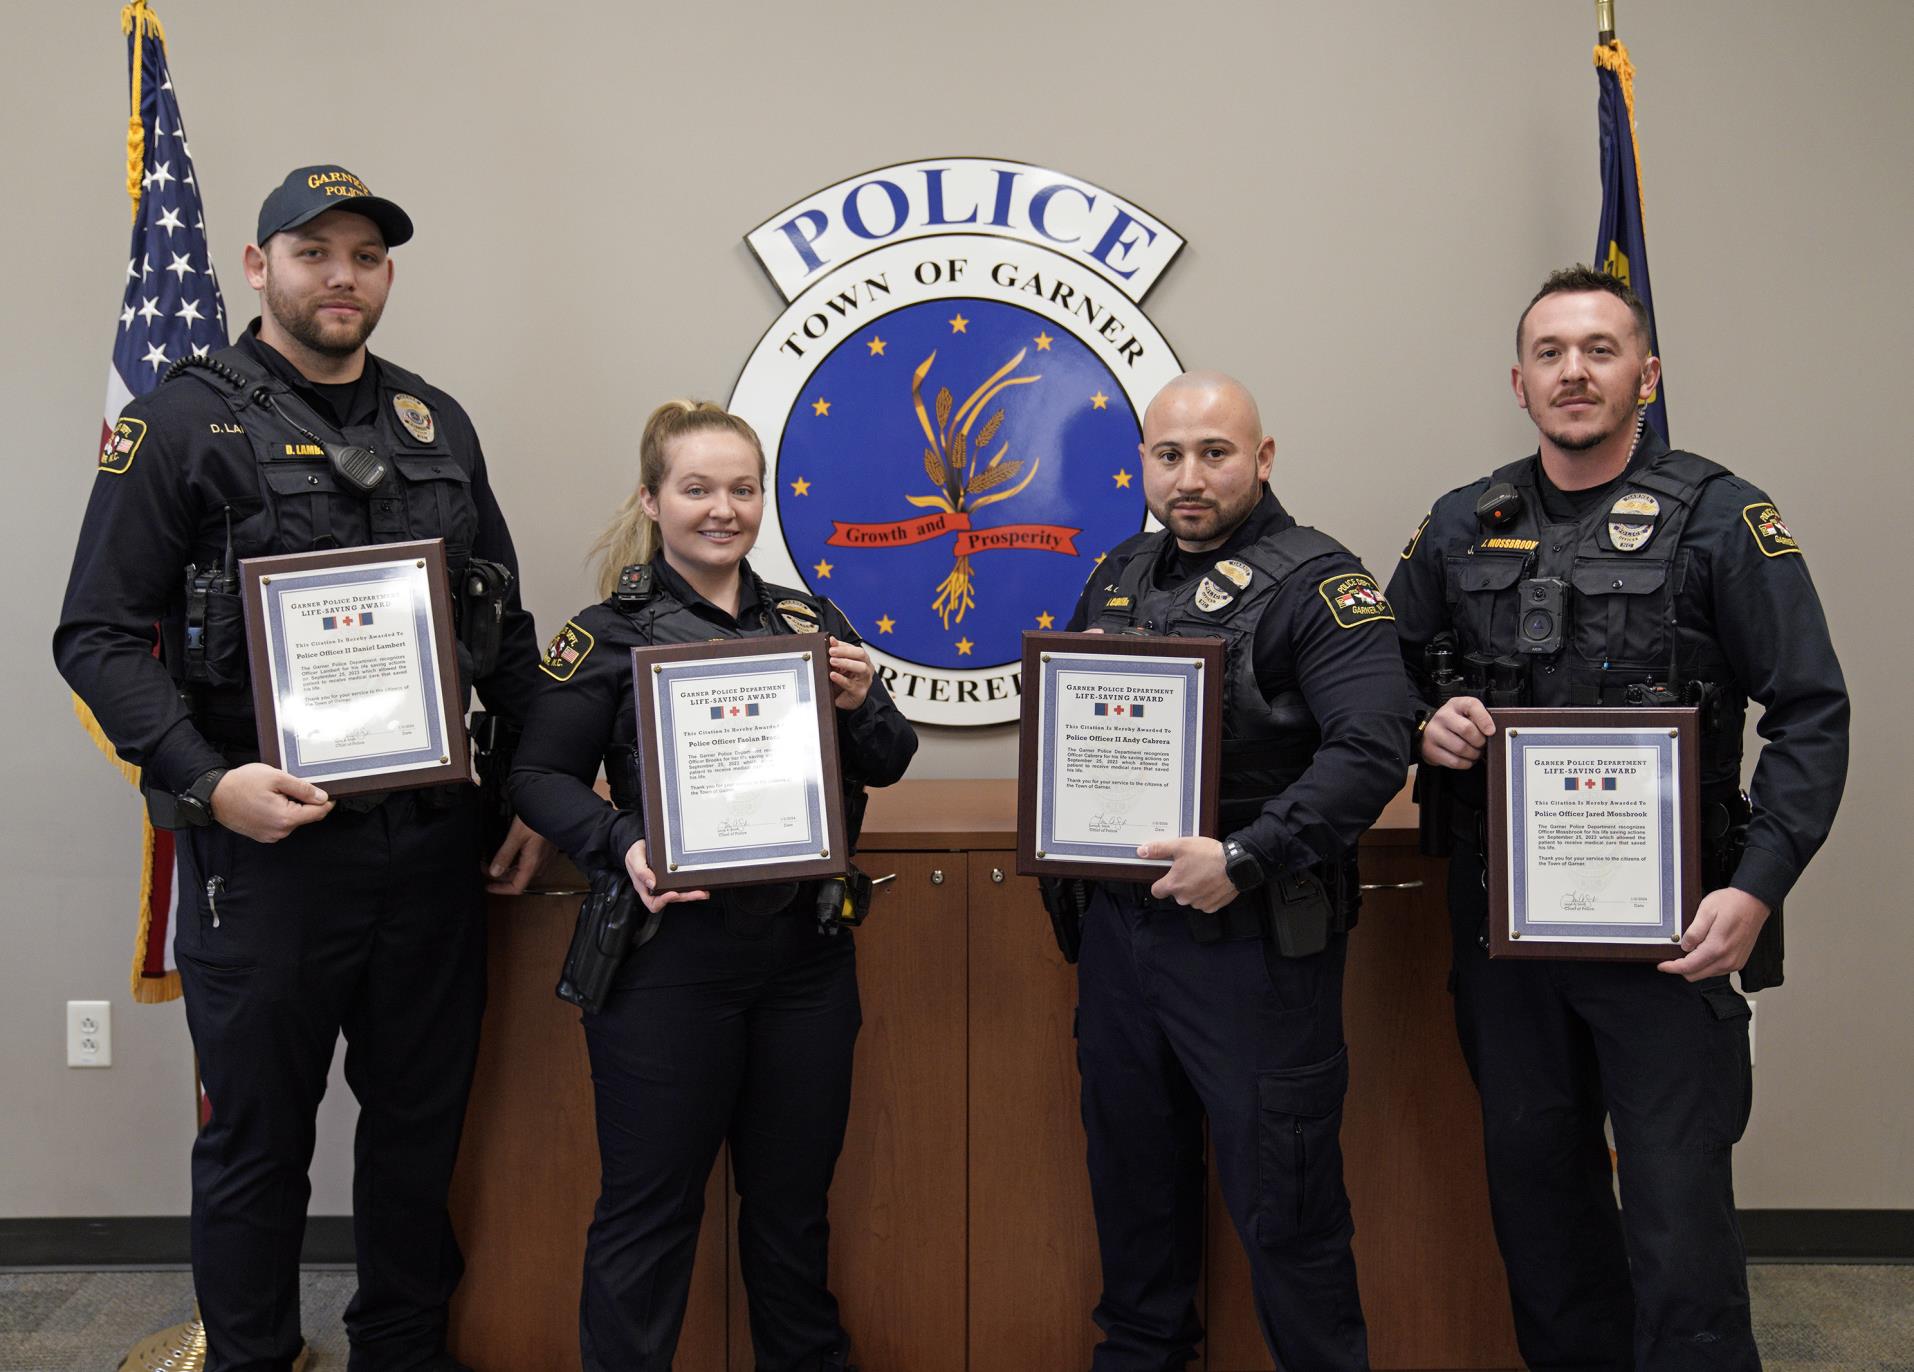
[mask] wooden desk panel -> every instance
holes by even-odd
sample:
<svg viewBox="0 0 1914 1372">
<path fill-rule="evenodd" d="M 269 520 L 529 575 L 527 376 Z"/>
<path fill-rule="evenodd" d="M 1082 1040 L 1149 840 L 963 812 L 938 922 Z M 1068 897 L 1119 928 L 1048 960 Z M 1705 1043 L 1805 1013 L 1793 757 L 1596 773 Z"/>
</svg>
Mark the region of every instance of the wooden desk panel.
<svg viewBox="0 0 1914 1372">
<path fill-rule="evenodd" d="M 1086 1366 L 1096 1333 L 1088 1318 L 1100 1286 L 1077 1100 L 1074 1040 L 1075 973 L 1058 956 L 1032 880 L 1014 876 L 1014 782 L 913 782 L 874 794 L 863 847 L 867 871 L 900 873 L 858 942 L 865 1025 L 860 1039 L 852 1123 L 832 1196 L 833 1281 L 865 1372 L 1068 1372 Z M 1448 938 L 1437 864 L 1414 853 L 1414 810 L 1399 798 L 1364 843 L 1366 882 L 1431 882 L 1419 891 L 1372 892 L 1352 946 L 1345 1008 L 1353 1075 L 1343 1134 L 1365 1302 L 1377 1368 L 1514 1366 L 1501 1269 L 1489 1234 L 1475 1097 L 1458 1058 L 1445 983 Z M 576 1369 L 576 1310 L 583 1239 L 598 1181 L 588 1069 L 576 1013 L 550 991 L 572 931 L 578 896 L 493 901 L 490 1008 L 453 1202 L 469 1271 L 453 1308 L 453 1347 L 475 1365 Z M 729 1233 L 736 1206 L 721 1161 L 712 1181 L 678 1372 L 746 1372 L 753 1360 Z M 1205 1305 L 1212 1372 L 1249 1372 L 1269 1366 L 1248 1302 L 1246 1264 L 1214 1197 Z"/>
</svg>

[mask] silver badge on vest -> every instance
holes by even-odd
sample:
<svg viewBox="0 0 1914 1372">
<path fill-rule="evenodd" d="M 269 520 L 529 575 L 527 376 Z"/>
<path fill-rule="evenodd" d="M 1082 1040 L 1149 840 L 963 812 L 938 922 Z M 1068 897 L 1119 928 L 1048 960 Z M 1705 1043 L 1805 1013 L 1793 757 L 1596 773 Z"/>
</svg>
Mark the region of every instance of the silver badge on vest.
<svg viewBox="0 0 1914 1372">
<path fill-rule="evenodd" d="M 1194 602 L 1197 609 L 1206 613 L 1213 613 L 1232 603 L 1234 596 L 1224 591 L 1206 576 L 1200 582 L 1195 595 Z"/>
<path fill-rule="evenodd" d="M 1610 510 L 1607 528 L 1609 538 L 1616 551 L 1627 553 L 1638 552 L 1652 539 L 1660 509 L 1659 501 L 1651 494 L 1632 490 L 1618 498 Z"/>
</svg>

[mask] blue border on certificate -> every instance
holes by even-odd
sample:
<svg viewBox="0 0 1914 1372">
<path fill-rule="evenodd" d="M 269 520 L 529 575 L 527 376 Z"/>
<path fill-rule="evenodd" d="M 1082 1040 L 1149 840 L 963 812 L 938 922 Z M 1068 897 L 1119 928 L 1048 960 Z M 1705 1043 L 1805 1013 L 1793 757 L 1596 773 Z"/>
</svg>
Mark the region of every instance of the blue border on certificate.
<svg viewBox="0 0 1914 1372">
<path fill-rule="evenodd" d="M 1680 852 L 1680 793 L 1677 762 L 1677 740 L 1667 728 L 1635 730 L 1609 729 L 1586 731 L 1538 726 L 1517 726 L 1509 740 L 1506 759 L 1510 823 L 1510 931 L 1536 941 L 1667 942 L 1679 936 L 1682 913 L 1682 894 L 1678 871 Z M 1526 825 L 1515 818 L 1526 815 L 1529 799 L 1524 755 L 1529 748 L 1585 747 L 1647 748 L 1653 752 L 1660 799 L 1658 820 L 1661 836 L 1659 887 L 1663 919 L 1657 924 L 1607 922 L 1584 924 L 1550 921 L 1531 926 L 1527 920 Z"/>
<path fill-rule="evenodd" d="M 651 683 L 664 766 L 661 774 L 668 779 L 676 776 L 677 729 L 669 686 L 678 679 L 708 680 L 747 675 L 792 676 L 798 705 L 807 706 L 813 702 L 813 667 L 801 652 L 763 656 L 662 664 Z M 746 847 L 687 849 L 682 846 L 683 825 L 676 788 L 670 788 L 663 807 L 666 859 L 680 868 L 766 860 L 771 861 L 816 857 L 825 845 L 822 787 L 815 779 L 805 787 L 805 812 L 809 827 L 805 835 L 787 842 Z"/>
<path fill-rule="evenodd" d="M 1040 664 L 1041 720 L 1057 721 L 1059 706 L 1059 674 L 1066 670 L 1092 671 L 1100 675 L 1179 679 L 1185 683 L 1182 718 L 1186 748 L 1195 748 L 1199 765 L 1183 769 L 1184 791 L 1179 799 L 1180 833 L 1171 837 L 1194 836 L 1198 831 L 1201 776 L 1200 664 L 1194 660 L 1182 661 L 1166 651 L 1167 662 L 1104 654 L 1072 656 L 1054 653 Z M 1137 858 L 1134 843 L 1057 842 L 1053 833 L 1057 768 L 1055 751 L 1061 731 L 1053 727 L 1043 737 L 1035 848 L 1045 858 L 1078 858 L 1102 861 L 1130 861 L 1142 866 L 1161 866 Z"/>
<path fill-rule="evenodd" d="M 280 729 L 283 769 L 300 778 L 355 776 L 378 771 L 439 764 L 447 752 L 428 593 L 414 597 L 413 618 L 430 746 L 325 763 L 302 762 L 298 736 L 282 723 Z M 345 585 L 375 585 L 382 582 L 415 580 L 429 588 L 425 573 L 405 562 L 383 566 L 348 568 L 319 573 L 291 572 L 274 575 L 262 584 L 264 616 L 272 638 L 275 699 L 283 701 L 290 692 L 289 652 L 285 639 L 285 618 L 278 605 L 282 596 Z"/>
</svg>

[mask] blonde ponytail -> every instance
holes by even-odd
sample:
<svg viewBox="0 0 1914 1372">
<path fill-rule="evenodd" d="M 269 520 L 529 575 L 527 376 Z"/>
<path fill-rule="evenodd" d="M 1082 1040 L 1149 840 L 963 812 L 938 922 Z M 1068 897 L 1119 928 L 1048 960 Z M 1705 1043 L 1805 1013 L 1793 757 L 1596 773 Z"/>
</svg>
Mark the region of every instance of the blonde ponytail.
<svg viewBox="0 0 1914 1372">
<path fill-rule="evenodd" d="M 587 561 L 598 560 L 598 594 L 607 599 L 615 590 L 620 572 L 628 565 L 651 562 L 661 548 L 658 524 L 643 510 L 642 493 L 648 490 L 655 494 L 662 487 L 668 471 L 668 445 L 679 436 L 701 430 L 731 431 L 749 442 L 758 455 L 760 482 L 764 479 L 766 465 L 761 442 L 749 423 L 712 402 L 678 399 L 661 404 L 648 418 L 641 438 L 639 483 L 587 554 Z"/>
</svg>

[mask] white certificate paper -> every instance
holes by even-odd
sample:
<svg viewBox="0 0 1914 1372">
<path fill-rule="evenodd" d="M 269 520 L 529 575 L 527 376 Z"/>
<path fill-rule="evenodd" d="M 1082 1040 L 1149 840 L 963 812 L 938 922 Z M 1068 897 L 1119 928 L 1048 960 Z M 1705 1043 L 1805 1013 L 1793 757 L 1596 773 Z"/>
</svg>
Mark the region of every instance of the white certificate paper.
<svg viewBox="0 0 1914 1372">
<path fill-rule="evenodd" d="M 828 847 L 823 798 L 823 762 L 812 664 L 803 652 L 772 655 L 677 661 L 639 675 L 654 697 L 656 728 L 652 742 L 664 788 L 665 856 L 673 871 L 710 867 L 738 868 L 819 857 Z"/>
<path fill-rule="evenodd" d="M 415 558 L 354 566 L 274 573 L 262 583 L 267 656 L 285 770 L 312 781 L 436 768 L 448 761 L 439 666 L 432 648 L 436 629 L 426 567 Z"/>
<path fill-rule="evenodd" d="M 1042 858 L 1073 858 L 1157 868 L 1162 861 L 1136 858 L 1138 844 L 1197 834 L 1202 778 L 1200 666 L 1193 658 L 1049 654 L 1042 667 L 1040 744 L 1038 754 L 1036 855 Z"/>
<path fill-rule="evenodd" d="M 1682 849 L 1679 740 L 1667 731 L 1523 726 L 1509 738 L 1505 762 L 1511 838 L 1508 854 L 1510 932 L 1524 940 L 1666 943 L 1679 934 L 1682 909 L 1678 859 Z"/>
</svg>

